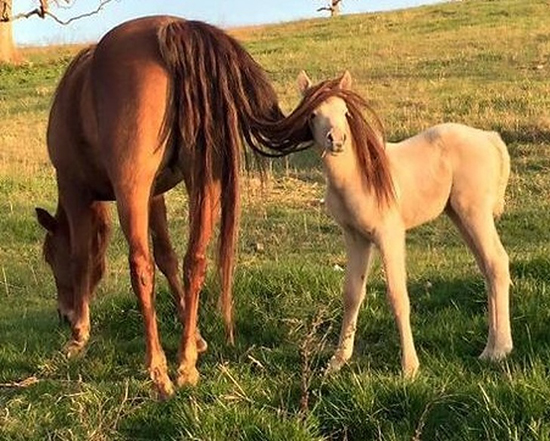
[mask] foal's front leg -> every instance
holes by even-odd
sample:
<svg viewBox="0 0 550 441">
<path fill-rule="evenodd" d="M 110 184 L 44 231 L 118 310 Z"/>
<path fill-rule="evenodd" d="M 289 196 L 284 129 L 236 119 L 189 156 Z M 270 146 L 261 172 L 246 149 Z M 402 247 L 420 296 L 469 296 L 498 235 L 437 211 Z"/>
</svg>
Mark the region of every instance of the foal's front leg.
<svg viewBox="0 0 550 441">
<path fill-rule="evenodd" d="M 386 275 L 387 291 L 388 300 L 391 305 L 398 329 L 399 333 L 402 353 L 401 358 L 402 369 L 405 377 L 413 377 L 416 373 L 419 367 L 419 363 L 414 344 L 410 321 L 410 309 L 409 298 L 406 285 L 405 252 L 405 229 L 401 225 L 391 228 L 386 228 L 377 238 L 378 245 L 380 250 Z"/>
<path fill-rule="evenodd" d="M 344 230 L 344 236 L 347 254 L 346 272 L 343 295 L 344 313 L 338 346 L 327 367 L 326 372 L 328 374 L 338 371 L 351 357 L 353 350 L 357 319 L 360 307 L 365 297 L 365 288 L 368 275 L 372 261 L 373 251 L 373 243 L 360 235 L 356 232 L 349 230 Z"/>
</svg>

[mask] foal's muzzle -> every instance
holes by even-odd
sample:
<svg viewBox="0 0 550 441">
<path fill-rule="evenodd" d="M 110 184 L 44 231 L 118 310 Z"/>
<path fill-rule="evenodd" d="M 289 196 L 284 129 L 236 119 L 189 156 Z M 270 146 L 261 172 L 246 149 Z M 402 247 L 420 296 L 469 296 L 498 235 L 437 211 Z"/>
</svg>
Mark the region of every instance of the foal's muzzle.
<svg viewBox="0 0 550 441">
<path fill-rule="evenodd" d="M 344 149 L 345 144 L 347 139 L 346 133 L 342 133 L 335 136 L 334 132 L 331 130 L 327 135 L 327 150 L 334 154 L 341 153 Z"/>
</svg>

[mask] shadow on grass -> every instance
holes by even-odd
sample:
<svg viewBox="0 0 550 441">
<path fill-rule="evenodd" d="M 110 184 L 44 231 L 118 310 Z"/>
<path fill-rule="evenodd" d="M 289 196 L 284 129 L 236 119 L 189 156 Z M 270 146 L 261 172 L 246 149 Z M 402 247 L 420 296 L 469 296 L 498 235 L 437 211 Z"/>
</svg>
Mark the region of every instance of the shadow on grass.
<svg viewBox="0 0 550 441">
<path fill-rule="evenodd" d="M 0 334 L 2 338 L 2 346 L 0 350 L 0 377 L 2 382 L 17 382 L 37 373 L 40 361 L 46 356 L 59 350 L 59 333 L 61 329 L 58 322 L 57 317 L 53 311 L 34 310 L 36 311 L 27 311 L 22 315 L 3 316 L 0 320 Z"/>
</svg>

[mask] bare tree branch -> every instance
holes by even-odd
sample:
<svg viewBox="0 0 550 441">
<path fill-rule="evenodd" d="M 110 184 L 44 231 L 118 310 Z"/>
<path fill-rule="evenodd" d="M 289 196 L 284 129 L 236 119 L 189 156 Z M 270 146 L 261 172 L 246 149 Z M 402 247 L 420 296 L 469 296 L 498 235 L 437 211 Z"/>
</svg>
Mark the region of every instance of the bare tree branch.
<svg viewBox="0 0 550 441">
<path fill-rule="evenodd" d="M 49 11 L 49 7 L 48 0 L 40 0 L 40 7 L 39 7 L 27 12 L 14 15 L 10 18 L 3 15 L 0 18 L 0 22 L 14 21 L 23 18 L 29 18 L 35 15 L 43 19 L 47 16 L 51 18 L 58 23 L 62 25 L 67 25 L 74 21 L 94 15 L 101 11 L 105 5 L 115 0 L 101 0 L 97 8 L 96 9 L 70 18 L 66 20 L 61 19 L 57 16 Z M 59 6 L 58 0 L 53 1 Z M 69 5 L 69 0 L 63 0 Z"/>
<path fill-rule="evenodd" d="M 98 6 L 95 10 L 82 14 L 72 17 L 65 21 L 60 19 L 56 16 L 55 15 L 48 12 L 47 11 L 47 15 L 51 17 L 53 19 L 60 24 L 65 25 L 66 25 L 74 21 L 94 15 L 101 11 L 105 5 L 113 1 L 114 0 L 101 0 L 100 4 Z"/>
<path fill-rule="evenodd" d="M 317 9 L 317 12 L 326 11 L 330 12 L 332 14 L 330 15 L 338 14 L 339 10 L 340 10 L 340 6 L 343 0 L 330 0 L 328 6 L 321 7 Z"/>
</svg>

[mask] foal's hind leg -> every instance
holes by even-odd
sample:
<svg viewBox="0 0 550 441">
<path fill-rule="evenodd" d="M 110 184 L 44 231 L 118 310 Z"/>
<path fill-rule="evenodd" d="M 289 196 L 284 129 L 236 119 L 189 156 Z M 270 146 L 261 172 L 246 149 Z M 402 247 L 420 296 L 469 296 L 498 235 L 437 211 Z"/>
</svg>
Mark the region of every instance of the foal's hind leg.
<svg viewBox="0 0 550 441">
<path fill-rule="evenodd" d="M 374 246 L 372 242 L 367 240 L 355 232 L 346 230 L 344 232 L 347 254 L 346 272 L 343 296 L 344 312 L 338 346 L 337 350 L 330 360 L 326 370 L 327 374 L 338 371 L 347 361 L 351 357 L 353 350 L 357 319 L 360 307 L 364 299 L 366 283 L 372 260 Z"/>
<path fill-rule="evenodd" d="M 150 213 L 150 228 L 152 236 L 154 258 L 157 265 L 168 281 L 175 305 L 177 309 L 180 320 L 183 325 L 185 308 L 184 297 L 184 292 L 179 274 L 179 269 L 177 257 L 170 240 L 167 219 L 165 202 L 163 194 L 152 198 Z M 207 348 L 207 342 L 201 337 L 198 327 L 196 336 L 198 352 L 204 352 Z"/>
<path fill-rule="evenodd" d="M 509 272 L 509 263 L 508 256 L 501 242 L 496 229 L 493 216 L 490 208 L 465 211 L 459 211 L 452 207 L 448 212 L 450 217 L 457 226 L 474 255 L 487 284 L 488 294 L 489 330 L 488 340 L 480 358 L 496 360 L 504 358 L 513 348 L 511 332 L 509 305 L 509 287 L 511 283 Z"/>
<path fill-rule="evenodd" d="M 196 365 L 198 355 L 196 333 L 200 290 L 203 285 L 206 273 L 206 255 L 207 247 L 211 237 L 217 215 L 217 209 L 216 205 L 219 198 L 219 186 L 205 189 L 201 207 L 196 205 L 191 195 L 189 212 L 190 217 L 189 240 L 183 266 L 185 294 L 185 316 L 183 334 L 180 349 L 180 364 L 178 370 L 177 385 L 181 386 L 189 384 L 194 385 L 198 382 L 199 374 Z"/>
</svg>

